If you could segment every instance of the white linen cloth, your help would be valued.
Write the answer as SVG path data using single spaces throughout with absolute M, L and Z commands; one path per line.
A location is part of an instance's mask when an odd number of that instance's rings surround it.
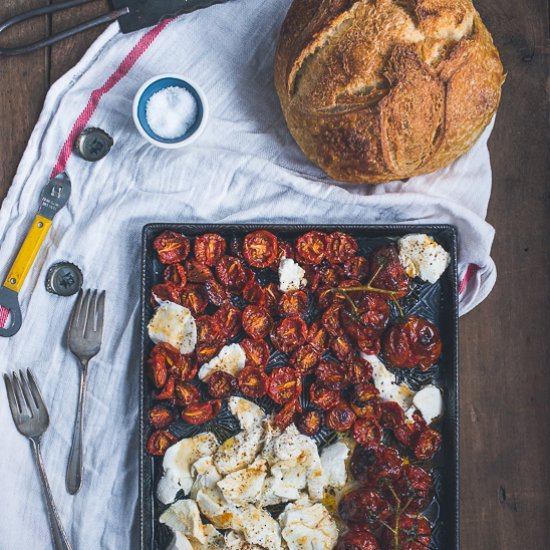
M 150 222 L 449 223 L 458 226 L 461 280 L 471 264 L 459 303 L 464 314 L 487 296 L 497 276 L 490 252 L 494 231 L 484 220 L 491 189 L 491 170 L 486 142 L 491 130 L 487 130 L 472 150 L 452 165 L 428 176 L 372 188 L 335 185 L 305 158 L 287 131 L 273 85 L 273 61 L 278 32 L 290 1 L 239 0 L 181 17 L 160 28 L 121 36 L 116 24 L 106 30 L 76 67 L 53 85 L 8 195 L 0 211 L 0 260 L 4 277 L 38 208 L 39 194 L 55 166 L 66 169 L 72 181 L 72 194 L 66 207 L 57 216 L 20 295 L 24 321 L 20 333 L 9 339 L 0 339 L 0 371 L 32 367 L 50 411 L 51 424 L 43 439 L 43 452 L 52 490 L 74 550 L 120 550 L 137 548 L 138 448 L 138 331 L 141 229 Z M 91 362 L 85 415 L 84 478 L 81 490 L 74 498 L 66 493 L 64 480 L 78 393 L 77 361 L 66 348 L 64 334 L 74 299 L 57 297 L 44 290 L 46 268 L 60 259 L 77 263 L 84 273 L 85 286 L 107 290 L 105 334 L 100 354 Z M 45 508 L 27 440 L 15 432 L 3 387 L 0 391 L 0 550 L 36 550 L 51 547 Z M 205 90 L 211 113 L 205 132 L 192 146 L 174 151 L 159 150 L 143 140 L 133 125 L 131 111 L 134 94 L 146 79 L 163 72 L 177 72 L 194 80 Z M 114 137 L 115 145 L 107 157 L 94 164 L 70 154 L 70 139 L 84 126 L 98 126 Z

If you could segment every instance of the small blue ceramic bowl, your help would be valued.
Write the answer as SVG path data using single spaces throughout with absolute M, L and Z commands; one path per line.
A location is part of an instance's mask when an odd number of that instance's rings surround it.
M 135 96 L 133 104 L 133 116 L 136 127 L 142 136 L 151 143 L 162 148 L 173 149 L 182 147 L 195 141 L 203 131 L 208 115 L 208 107 L 205 95 L 198 85 L 188 79 L 176 74 L 163 74 L 154 77 L 143 84 Z M 168 87 L 180 87 L 186 89 L 195 98 L 197 105 L 197 117 L 192 125 L 185 134 L 180 137 L 169 139 L 163 138 L 154 133 L 147 122 L 146 109 L 149 99 L 156 93 Z

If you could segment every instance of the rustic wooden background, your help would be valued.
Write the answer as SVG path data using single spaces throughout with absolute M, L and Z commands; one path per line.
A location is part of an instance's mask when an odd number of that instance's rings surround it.
M 494 174 L 494 187 L 488 218 L 497 231 L 493 255 L 499 270 L 498 283 L 490 298 L 462 321 L 460 350 L 462 395 L 461 539 L 464 550 L 544 550 L 550 548 L 550 166 L 548 79 L 549 43 L 548 8 L 546 0 L 477 0 L 477 6 L 494 36 L 508 74 L 497 122 L 490 144 Z M 52 48 L 23 57 L 0 59 L 0 200 L 5 196 L 51 83 L 77 62 L 99 31 L 91 31 Z M 1 40 L 23 40 L 48 34 L 100 13 L 107 6 L 104 0 L 75 10 L 69 14 L 37 19 Z M 50 4 L 49 0 L 4 0 L 0 6 L 0 19 L 30 8 Z

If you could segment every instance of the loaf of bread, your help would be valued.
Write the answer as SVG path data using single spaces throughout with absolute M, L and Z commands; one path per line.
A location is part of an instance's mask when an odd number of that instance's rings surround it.
M 375 184 L 431 172 L 452 162 L 470 148 L 490 121 L 498 106 L 504 79 L 503 68 L 492 38 L 470 0 L 294 0 L 283 24 L 276 54 L 275 84 L 289 129 L 304 153 L 332 178 L 339 181 Z

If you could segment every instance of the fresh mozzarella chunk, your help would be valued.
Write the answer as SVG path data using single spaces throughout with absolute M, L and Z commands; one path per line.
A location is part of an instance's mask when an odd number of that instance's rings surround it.
M 282 529 L 282 535 L 288 546 L 288 550 L 331 550 L 336 544 L 338 537 L 338 530 L 336 524 L 325 507 L 319 503 L 313 504 L 304 499 L 294 503 L 288 504 L 279 518 Z
M 248 503 L 252 503 L 258 500 L 261 494 L 264 483 L 267 473 L 267 464 L 265 460 L 257 458 L 248 468 L 229 474 L 222 480 L 217 483 L 225 498 L 230 502 L 239 506 L 243 506 Z
M 197 330 L 195 321 L 189 309 L 173 302 L 166 301 L 162 301 L 148 325 L 148 332 L 151 339 L 154 343 L 164 342 L 172 345 L 183 354 L 187 354 L 193 352 L 195 348 L 197 340 Z
M 284 480 L 283 480 L 281 472 L 276 472 L 276 474 L 266 478 L 262 492 L 260 496 L 259 503 L 262 506 L 270 506 L 286 502 L 298 500 L 302 494 L 300 492 L 296 487 Z
M 305 270 L 297 263 L 294 260 L 283 257 L 280 262 L 278 270 L 279 276 L 279 288 L 283 293 L 291 290 L 297 290 L 307 285 L 307 280 L 305 277 Z
M 168 449 L 163 460 L 163 467 L 164 473 L 157 488 L 157 495 L 160 501 L 165 504 L 169 504 L 174 501 L 179 490 L 183 490 L 186 495 L 190 493 L 193 483 L 193 476 L 191 470 L 192 465 L 199 459 L 206 456 L 212 456 L 219 446 L 219 444 L 214 434 L 208 432 L 186 439 L 180 441 Z
M 178 501 L 173 504 L 160 516 L 159 521 L 172 529 L 172 531 L 181 533 L 187 537 L 192 538 L 203 544 L 207 541 L 200 515 L 200 512 L 196 502 L 190 499 L 184 499 Z
M 226 500 L 221 491 L 217 488 L 211 489 L 202 489 L 198 491 L 196 501 L 201 512 L 217 529 L 232 529 L 238 531 L 242 531 L 242 514 L 241 510 Z
M 242 532 L 246 541 L 251 544 L 258 545 L 264 548 L 272 550 L 278 550 L 282 548 L 281 534 L 278 522 L 266 511 L 249 504 L 247 508 L 243 509 L 242 518 Z
M 419 410 L 427 424 L 429 424 L 435 419 L 441 415 L 443 411 L 443 400 L 441 390 L 433 385 L 427 385 L 420 390 L 414 397 L 413 402 L 413 406 Z
M 340 488 L 344 486 L 347 480 L 346 461 L 350 454 L 350 449 L 344 442 L 337 442 L 323 449 L 321 456 L 321 461 L 322 467 L 325 477 L 325 481 L 327 486 L 336 488 Z
M 191 468 L 191 473 L 194 478 L 193 484 L 190 493 L 191 498 L 195 499 L 199 490 L 205 488 L 214 488 L 222 478 L 215 466 L 212 456 L 205 456 L 196 461 Z
M 236 377 L 244 367 L 246 362 L 246 356 L 242 347 L 238 344 L 232 344 L 224 346 L 220 351 L 219 354 L 208 362 L 202 365 L 198 374 L 199 379 L 206 382 L 213 372 L 220 371 L 226 372 Z
M 401 263 L 410 277 L 419 277 L 424 280 L 431 283 L 435 283 L 441 276 L 450 263 L 450 256 L 441 245 L 435 242 L 432 238 L 425 234 L 411 234 L 400 239 L 398 243 L 399 257 Z
M 246 399 L 234 396 L 229 399 L 229 407 L 231 412 L 238 420 L 242 429 L 246 431 L 250 430 L 254 427 L 260 426 L 265 418 L 265 415 L 262 409 L 254 403 Z
M 373 369 L 373 377 L 374 383 L 380 394 L 381 399 L 385 401 L 396 401 L 405 412 L 411 405 L 414 393 L 406 384 L 397 384 L 395 375 L 388 370 L 379 358 L 375 355 L 370 355 L 362 354 L 362 357 L 370 363 Z
M 263 429 L 259 426 L 253 426 L 251 430 L 239 432 L 237 435 L 227 440 L 219 447 L 214 456 L 214 462 L 218 470 L 223 476 L 243 469 L 252 463 L 259 452 L 262 444 Z

